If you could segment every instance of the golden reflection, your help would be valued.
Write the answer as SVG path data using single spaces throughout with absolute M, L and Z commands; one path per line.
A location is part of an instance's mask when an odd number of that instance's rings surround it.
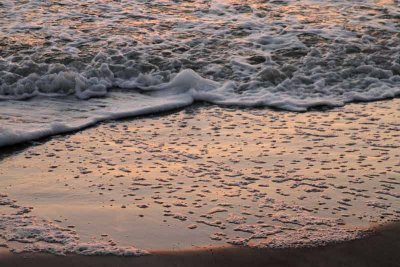
M 293 226 L 294 223 L 276 220 L 275 214 L 282 212 L 296 216 L 305 212 L 314 218 L 341 218 L 348 228 L 359 225 L 368 226 L 371 219 L 395 218 L 400 203 L 394 198 L 388 198 L 388 193 L 397 194 L 398 184 L 393 183 L 398 175 L 395 167 L 398 162 L 398 147 L 386 143 L 398 144 L 399 136 L 392 128 L 399 121 L 398 98 L 393 106 L 383 102 L 352 105 L 329 112 L 290 113 L 267 110 L 242 110 L 211 107 L 183 111 L 165 116 L 109 123 L 67 136 L 55 138 L 41 145 L 34 146 L 0 163 L 1 186 L 18 198 L 23 199 L 47 216 L 52 217 L 48 212 L 60 212 L 59 204 L 80 214 L 74 220 L 74 225 L 84 225 L 89 221 L 93 222 L 93 228 L 86 230 L 91 234 L 98 231 L 119 237 L 114 227 L 121 227 L 121 232 L 136 241 L 142 232 L 134 230 L 149 219 L 144 230 L 147 234 L 161 232 L 160 228 L 166 225 L 182 229 L 168 233 L 167 241 L 174 242 L 183 228 L 190 242 L 197 242 L 202 238 L 209 242 L 209 235 L 217 230 L 225 232 L 228 237 L 237 235 L 236 224 L 225 223 L 232 213 L 244 217 L 250 225 L 255 219 L 267 227 Z M 366 200 L 380 199 L 391 205 L 382 210 L 371 207 Z M 196 231 L 187 227 L 195 223 L 204 229 L 203 235 L 196 235 Z M 132 216 L 124 226 L 116 216 Z M 98 216 L 82 213 L 82 209 L 90 209 Z M 96 225 L 96 216 L 106 223 L 102 226 Z M 218 219 L 221 223 L 205 225 L 201 222 L 214 223 Z M 260 242 L 257 237 L 248 242 Z M 146 240 L 146 244 L 160 240 Z M 44 162 L 43 157 L 51 159 Z

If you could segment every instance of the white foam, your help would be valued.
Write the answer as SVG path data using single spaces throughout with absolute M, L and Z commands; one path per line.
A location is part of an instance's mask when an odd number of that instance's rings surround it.
M 220 105 L 232 105 L 240 107 L 270 107 L 294 111 L 304 111 L 317 106 L 337 107 L 356 101 L 372 101 L 400 96 L 400 43 L 398 33 L 400 7 L 394 2 L 387 1 L 378 8 L 375 1 L 350 2 L 346 1 L 285 1 L 286 9 L 278 1 L 261 5 L 255 0 L 244 5 L 224 0 L 213 0 L 210 5 L 201 3 L 188 7 L 177 6 L 174 1 L 154 1 L 150 4 L 133 1 L 126 2 L 86 1 L 84 6 L 80 1 L 71 0 L 59 7 L 59 13 L 49 12 L 49 4 L 30 0 L 24 4 L 6 0 L 0 7 L 0 34 L 2 51 L 0 57 L 0 146 L 8 145 L 83 128 L 105 120 L 164 111 L 202 101 Z M 88 5 L 93 14 L 107 13 L 107 18 L 87 14 Z M 312 9 L 314 16 L 304 17 L 304 10 Z M 75 112 L 65 110 L 64 97 Z M 19 112 L 23 119 L 12 118 L 9 114 Z M 166 7 L 171 7 L 171 12 L 160 12 Z M 181 14 L 191 14 L 183 22 Z M 42 118 L 43 108 L 47 108 L 46 118 Z M 57 23 L 61 16 L 67 23 Z M 97 22 L 96 27 L 91 26 L 90 21 Z M 69 25 L 76 25 L 72 31 Z M 123 93 L 130 102 L 124 100 Z M 85 105 L 80 100 L 88 100 Z
M 65 255 L 71 253 L 85 255 L 105 255 L 128 256 L 138 256 L 147 255 L 148 252 L 134 247 L 118 246 L 111 240 L 107 242 L 93 240 L 90 242 L 85 242 L 81 241 L 79 235 L 73 230 L 59 226 L 53 222 L 45 220 L 29 214 L 31 209 L 18 206 L 5 195 L 0 194 L 0 201 L 1 205 L 10 207 L 8 214 L 3 214 L 0 218 L 0 238 L 8 242 L 18 242 L 26 245 L 21 247 L 7 246 L 14 252 L 20 253 L 23 252 L 38 252 L 51 253 L 61 255 Z
M 46 137 L 75 131 L 89 127 L 106 120 L 117 119 L 157 113 L 171 110 L 187 106 L 193 102 L 193 98 L 186 96 L 171 96 L 163 98 L 152 98 L 149 100 L 141 97 L 142 103 L 138 102 L 136 107 L 128 104 L 117 107 L 112 106 L 113 102 L 103 103 L 110 105 L 105 109 L 98 109 L 90 110 L 91 106 L 89 104 L 89 109 L 84 109 L 80 110 L 81 106 L 76 108 L 67 106 L 65 110 L 59 110 L 57 116 L 65 115 L 63 111 L 69 112 L 70 116 L 67 115 L 63 122 L 50 122 L 55 118 L 43 116 L 45 119 L 35 118 L 36 111 L 46 108 L 59 108 L 59 104 L 65 104 L 62 102 L 50 102 L 52 106 L 46 106 L 49 102 L 45 102 L 43 106 L 41 101 L 38 101 L 36 106 L 31 106 L 34 110 L 32 118 L 27 119 L 37 123 L 29 123 L 11 122 L 13 113 L 5 122 L 10 121 L 8 127 L 4 126 L 0 127 L 0 147 L 38 139 Z M 80 104 L 85 106 L 85 103 L 80 102 Z M 49 111 L 53 113 L 54 109 Z

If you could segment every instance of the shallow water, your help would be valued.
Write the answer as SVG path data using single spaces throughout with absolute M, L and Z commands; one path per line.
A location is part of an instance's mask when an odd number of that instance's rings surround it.
M 327 112 L 290 113 L 260 109 L 241 110 L 212 107 L 190 108 L 164 116 L 108 123 L 68 136 L 61 136 L 31 147 L 0 162 L 0 187 L 7 196 L 0 195 L 0 242 L 17 251 L 71 252 L 88 254 L 105 253 L 124 255 L 132 253 L 131 245 L 144 249 L 181 249 L 209 245 L 220 246 L 230 244 L 255 247 L 281 247 L 316 246 L 362 237 L 365 229 L 400 219 L 400 138 L 399 99 L 389 101 L 350 105 Z M 11 241 L 26 242 L 18 246 Z
M 400 95 L 400 22 L 399 1 L 257 1 L 220 0 L 206 1 L 75 1 L 6 1 L 0 3 L 0 100 L 0 147 L 82 128 L 107 119 L 159 112 L 189 105 L 198 100 L 223 105 L 274 107 L 294 111 L 303 111 L 315 106 L 341 106 L 348 102 L 376 100 Z

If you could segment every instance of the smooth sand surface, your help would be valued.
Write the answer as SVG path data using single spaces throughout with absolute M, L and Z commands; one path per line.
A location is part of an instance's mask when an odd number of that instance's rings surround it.
M 286 267 L 300 266 L 341 267 L 349 266 L 354 267 L 398 267 L 400 263 L 400 223 L 395 223 L 379 229 L 369 237 L 363 239 L 337 244 L 333 244 L 325 247 L 294 249 L 260 249 L 238 248 L 207 249 L 201 250 L 153 252 L 150 256 L 137 257 L 87 256 L 78 256 L 74 255 L 62 256 L 39 254 L 16 254 L 6 253 L 0 254 L 0 267 L 18 267 L 22 266 L 39 267 L 76 267 L 99 266 L 103 267 L 112 266 L 144 266 L 149 267 L 188 266 L 192 267 L 201 266 L 218 266 L 241 267 L 245 266 Z

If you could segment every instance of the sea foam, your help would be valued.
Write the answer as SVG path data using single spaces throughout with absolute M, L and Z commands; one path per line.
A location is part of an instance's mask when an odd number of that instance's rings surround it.
M 1 22 L 0 83 L 0 114 L 1 120 L 0 147 L 84 128 L 104 120 L 160 112 L 189 105 L 196 101 L 241 107 L 270 107 L 292 111 L 305 111 L 318 106 L 338 107 L 354 101 L 371 101 L 397 97 L 400 93 L 400 44 L 398 20 L 400 9 L 396 1 L 379 2 L 373 1 L 350 2 L 346 1 L 293 1 L 262 3 L 251 1 L 246 5 L 237 1 L 216 0 L 209 3 L 197 2 L 190 5 L 178 5 L 173 1 L 154 1 L 147 3 L 124 1 L 109 3 L 105 1 L 88 1 L 88 5 L 70 0 L 62 5 L 32 1 L 21 3 L 6 0 L 0 7 Z M 60 18 L 66 23 L 57 23 Z

